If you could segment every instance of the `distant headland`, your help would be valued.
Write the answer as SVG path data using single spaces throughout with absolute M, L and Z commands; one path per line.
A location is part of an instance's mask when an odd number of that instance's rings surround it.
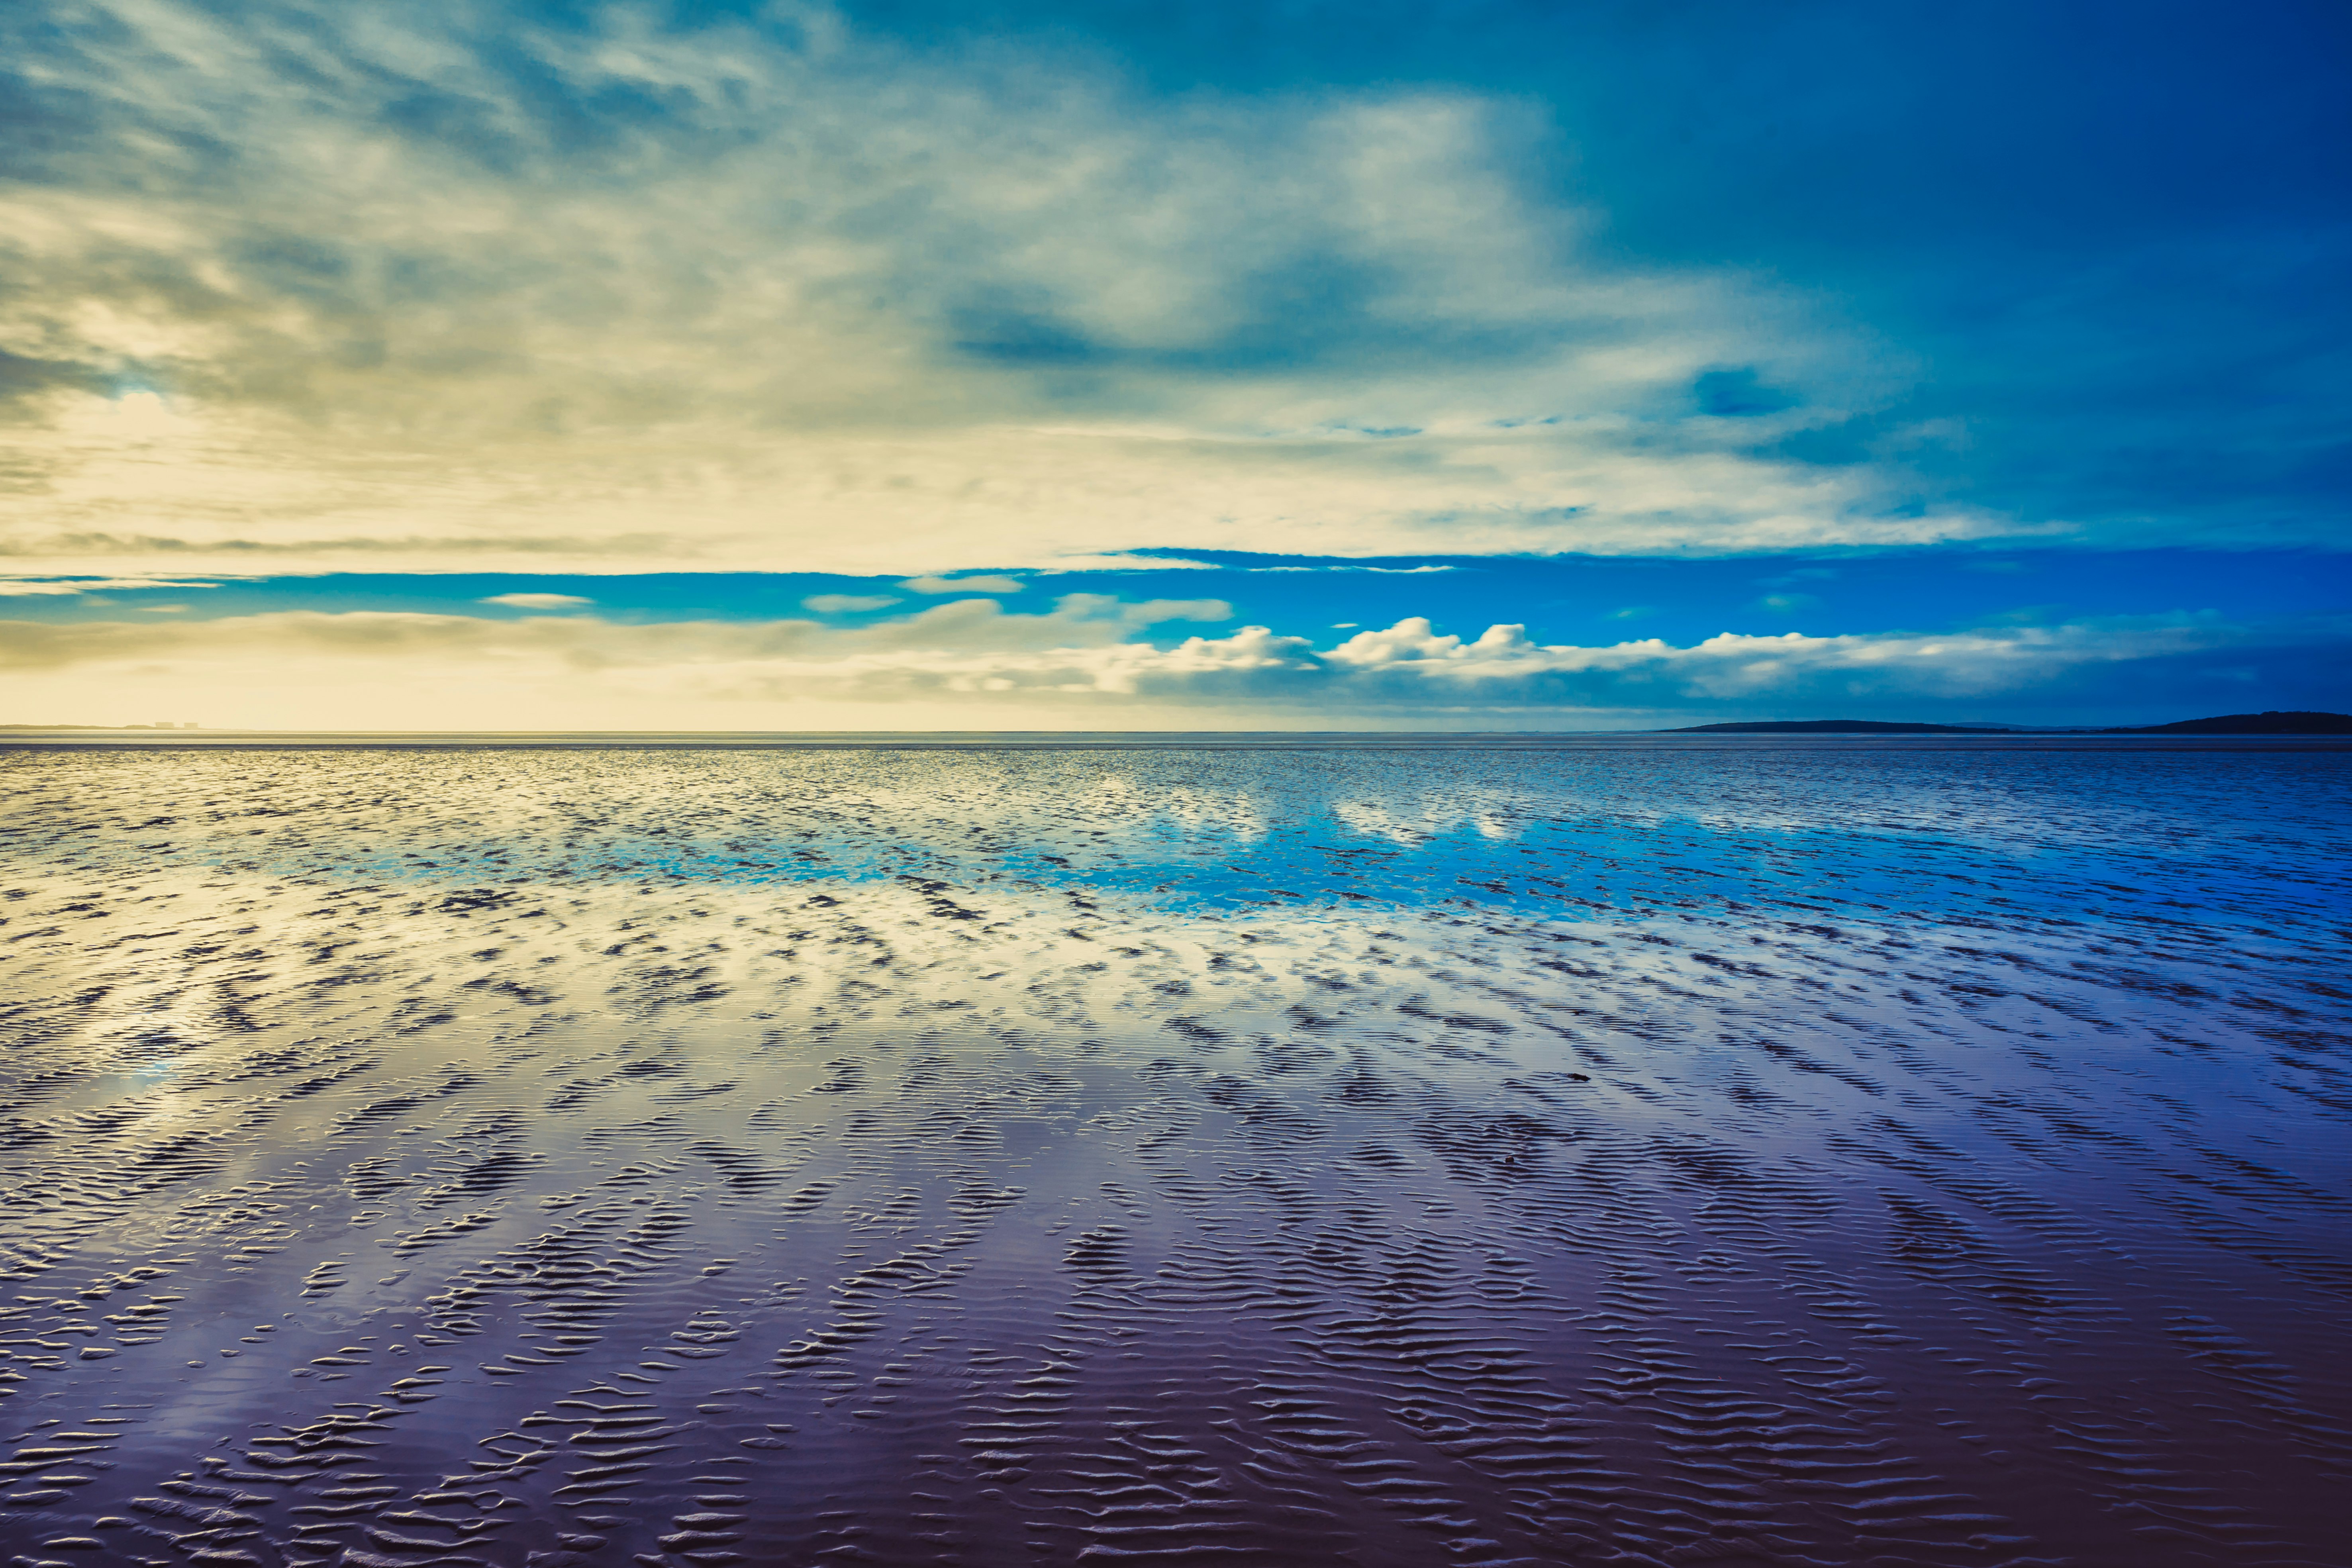
M 2352 735 L 2352 715 L 2327 712 L 2268 710 L 2261 713 L 2225 715 L 2142 727 L 2033 727 L 1986 725 L 1957 725 L 1840 720 L 1738 722 L 1683 727 L 1657 731 L 1661 733 L 1761 734 L 1854 734 L 1861 735 L 2070 733 L 2074 734 L 2191 735 Z
M 2263 734 L 2352 734 L 2352 715 L 2314 711 L 2270 711 L 2255 714 L 2238 714 L 2179 721 L 2167 725 L 2106 731 L 2119 733 L 2245 735 Z

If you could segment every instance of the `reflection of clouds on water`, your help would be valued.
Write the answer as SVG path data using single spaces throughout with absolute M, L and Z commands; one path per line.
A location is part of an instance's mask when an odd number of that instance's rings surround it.
M 1274 831 L 1280 805 L 1247 789 L 1217 791 L 1194 783 L 1175 781 L 1158 787 L 1148 778 L 1124 773 L 1099 785 L 1091 804 L 1097 808 L 1116 812 L 1125 836 L 1141 845 L 1158 842 L 1204 845 L 1230 842 L 1247 844 L 1262 840 Z
M 1418 812 L 1383 801 L 1336 800 L 1329 808 L 1335 820 L 1358 835 L 1383 839 L 1413 849 L 1465 831 L 1494 842 L 1518 837 L 1527 811 L 1525 801 L 1507 802 L 1487 791 L 1465 791 L 1463 799 L 1425 799 L 1417 803 Z
M 281 876 L 378 879 L 457 887 L 482 878 L 653 879 L 751 887 L 915 877 L 977 889 L 1014 881 L 1101 889 L 1191 910 L 1366 900 L 1414 908 L 1456 900 L 1586 921 L 1733 905 L 2058 920 L 2166 914 L 2189 897 L 2211 919 L 2264 918 L 2284 900 L 2323 915 L 2340 897 L 2305 846 L 2337 840 L 2322 755 L 2236 756 L 2221 773 L 2209 758 L 2159 753 L 1897 753 L 1858 748 L 1843 752 L 845 752 L 369 753 L 362 783 L 332 755 L 294 752 L 115 759 L 88 763 L 130 781 L 143 769 L 179 769 L 194 795 L 150 816 L 87 821 L 79 847 L 90 865 L 182 864 Z M 2232 780 L 2258 773 L 2273 805 L 2245 813 Z M 18 810 L 37 814 L 46 799 L 35 785 Z M 257 789 L 283 805 L 246 805 Z

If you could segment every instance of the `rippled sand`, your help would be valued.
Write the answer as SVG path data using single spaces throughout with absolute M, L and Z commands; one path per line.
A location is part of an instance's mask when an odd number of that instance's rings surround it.
M 1853 750 L 1509 753 L 22 753 L 7 756 L 0 1419 L 9 1423 L 0 1530 L 16 1563 L 1355 1563 L 2343 1564 L 2349 1417 L 2347 1020 L 2352 775 L 2344 754 L 1984 753 Z

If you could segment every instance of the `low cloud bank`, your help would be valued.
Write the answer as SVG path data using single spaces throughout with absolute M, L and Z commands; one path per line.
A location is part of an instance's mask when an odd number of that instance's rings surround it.
M 1381 722 L 1437 713 L 1553 721 L 1577 714 L 1877 710 L 1886 704 L 2007 701 L 2035 705 L 2116 688 L 2118 671 L 2137 671 L 2140 682 L 2189 682 L 2189 708 L 2226 707 L 2244 688 L 2249 657 L 2290 657 L 2316 670 L 2344 668 L 2352 624 L 2343 617 L 2255 626 L 2193 614 L 1938 633 L 1721 635 L 1685 647 L 1649 637 L 1601 646 L 1537 644 L 1520 626 L 1495 625 L 1475 638 L 1440 633 L 1426 617 L 1409 617 L 1325 647 L 1261 626 L 1175 636 L 1182 626 L 1227 621 L 1231 607 L 1217 600 L 1126 601 L 1070 594 L 1042 614 L 1009 614 L 996 599 L 959 599 L 877 625 L 845 628 L 802 619 L 620 625 L 584 613 L 504 619 L 433 614 L 289 612 L 188 622 L 0 623 L 0 666 L 20 681 L 47 674 L 184 686 L 191 702 L 227 683 L 246 690 L 315 679 L 330 667 L 448 692 L 458 713 L 469 691 L 562 691 L 572 709 L 661 698 L 730 710 L 741 728 L 790 727 L 793 704 L 945 702 L 965 710 L 973 728 L 1001 723 L 1001 704 L 1066 712 L 1072 721 L 1163 709 Z M 474 712 L 465 723 L 516 724 L 532 714 Z M 353 711 L 344 722 L 393 721 Z

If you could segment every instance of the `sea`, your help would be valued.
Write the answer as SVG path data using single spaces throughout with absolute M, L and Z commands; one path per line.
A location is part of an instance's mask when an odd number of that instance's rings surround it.
M 2103 737 L 1361 736 L 101 737 L 14 731 L 0 763 L 0 1558 L 27 1565 L 1275 1564 L 2335 1565 L 2352 1555 L 2352 752 L 2345 742 Z

